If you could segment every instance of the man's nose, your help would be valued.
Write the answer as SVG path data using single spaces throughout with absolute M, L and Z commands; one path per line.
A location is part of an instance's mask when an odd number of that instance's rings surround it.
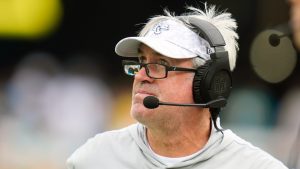
M 151 82 L 155 79 L 149 77 L 146 72 L 146 70 L 144 66 L 140 71 L 135 74 L 135 79 L 139 81 L 147 81 Z

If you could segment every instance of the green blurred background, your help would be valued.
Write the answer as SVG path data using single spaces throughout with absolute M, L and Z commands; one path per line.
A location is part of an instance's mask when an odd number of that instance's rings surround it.
M 39 168 L 58 169 L 65 168 L 64 164 L 67 157 L 80 145 L 97 133 L 108 130 L 122 127 L 134 122 L 129 116 L 129 111 L 132 79 L 123 74 L 121 64 L 121 58 L 114 53 L 114 46 L 122 38 L 129 36 L 134 36 L 141 27 L 140 23 L 145 23 L 148 17 L 162 13 L 164 6 L 178 14 L 184 12 L 184 5 L 197 5 L 203 8 L 203 4 L 198 1 L 194 0 L 111 1 L 48 0 L 0 0 L 0 168 L 7 169 Z M 215 4 L 221 9 L 226 9 L 237 19 L 240 50 L 238 54 L 237 66 L 233 74 L 234 86 L 226 108 L 222 111 L 221 116 L 223 127 L 231 129 L 247 140 L 267 151 L 287 164 L 300 122 L 300 87 L 298 52 L 294 48 L 291 40 L 289 26 L 289 4 L 283 0 L 210 0 L 208 4 Z M 281 38 L 278 46 L 272 46 L 269 42 L 269 36 L 274 33 L 280 35 L 288 35 Z

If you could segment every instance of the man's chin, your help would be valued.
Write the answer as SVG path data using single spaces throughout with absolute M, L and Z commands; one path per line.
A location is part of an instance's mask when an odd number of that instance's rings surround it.
M 145 120 L 149 118 L 151 117 L 149 116 L 151 116 L 153 112 L 152 110 L 145 107 L 143 106 L 145 105 L 138 103 L 134 103 L 136 104 L 133 104 L 131 108 L 131 112 L 130 112 L 132 117 L 136 120 L 140 122 Z

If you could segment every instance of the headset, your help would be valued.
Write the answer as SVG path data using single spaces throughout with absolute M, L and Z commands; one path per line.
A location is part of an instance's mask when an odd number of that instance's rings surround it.
M 210 59 L 203 65 L 197 68 L 194 78 L 193 83 L 193 98 L 196 103 L 205 103 L 222 98 L 227 100 L 229 96 L 232 86 L 232 76 L 230 68 L 228 53 L 224 47 L 226 44 L 222 35 L 218 29 L 212 24 L 207 21 L 194 18 L 190 17 L 182 17 L 181 20 L 187 22 L 196 28 L 200 32 L 199 36 L 200 36 L 209 42 L 210 46 L 215 49 L 210 55 Z
M 195 104 L 175 103 L 167 102 L 163 102 L 159 101 L 156 97 L 152 96 L 147 96 L 143 101 L 144 107 L 152 109 L 156 108 L 160 105 L 179 106 L 195 106 L 209 108 L 214 125 L 217 130 L 222 132 L 222 128 L 218 127 L 216 122 L 220 112 L 221 108 L 225 106 L 231 90 L 232 86 L 232 78 L 229 61 L 228 53 L 224 47 L 226 43 L 225 42 L 222 35 L 216 27 L 207 21 L 201 20 L 195 18 L 187 17 L 180 17 L 179 19 L 192 25 L 199 31 L 199 35 L 208 41 L 210 45 L 214 50 L 214 52 L 210 54 L 210 60 L 206 61 L 205 64 L 197 68 L 194 76 L 192 89 L 193 91 L 193 97 Z
M 212 120 L 214 125 L 217 130 L 222 132 L 222 128 L 219 128 L 216 122 L 220 112 L 221 108 L 225 106 L 231 90 L 232 88 L 232 77 L 229 60 L 228 51 L 226 51 L 224 47 L 226 44 L 224 39 L 222 35 L 218 29 L 212 24 L 206 21 L 190 17 L 188 18 L 182 18 L 187 21 L 199 31 L 199 36 L 200 36 L 207 40 L 211 47 L 214 48 L 214 52 L 210 53 L 210 60 L 206 61 L 204 65 L 197 68 L 193 81 L 193 96 L 194 102 L 199 104 L 204 103 L 212 102 L 221 99 L 225 100 L 224 104 L 214 105 L 208 105 Z

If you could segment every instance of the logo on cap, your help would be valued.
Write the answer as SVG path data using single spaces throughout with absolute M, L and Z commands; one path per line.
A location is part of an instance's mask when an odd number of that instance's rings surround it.
M 160 32 L 169 30 L 169 25 L 163 22 L 160 22 L 158 23 L 154 26 L 152 30 L 153 30 L 154 34 L 157 34 L 155 35 L 162 33 Z
M 209 54 L 213 53 L 213 51 L 210 47 L 206 47 L 207 51 L 207 54 Z

